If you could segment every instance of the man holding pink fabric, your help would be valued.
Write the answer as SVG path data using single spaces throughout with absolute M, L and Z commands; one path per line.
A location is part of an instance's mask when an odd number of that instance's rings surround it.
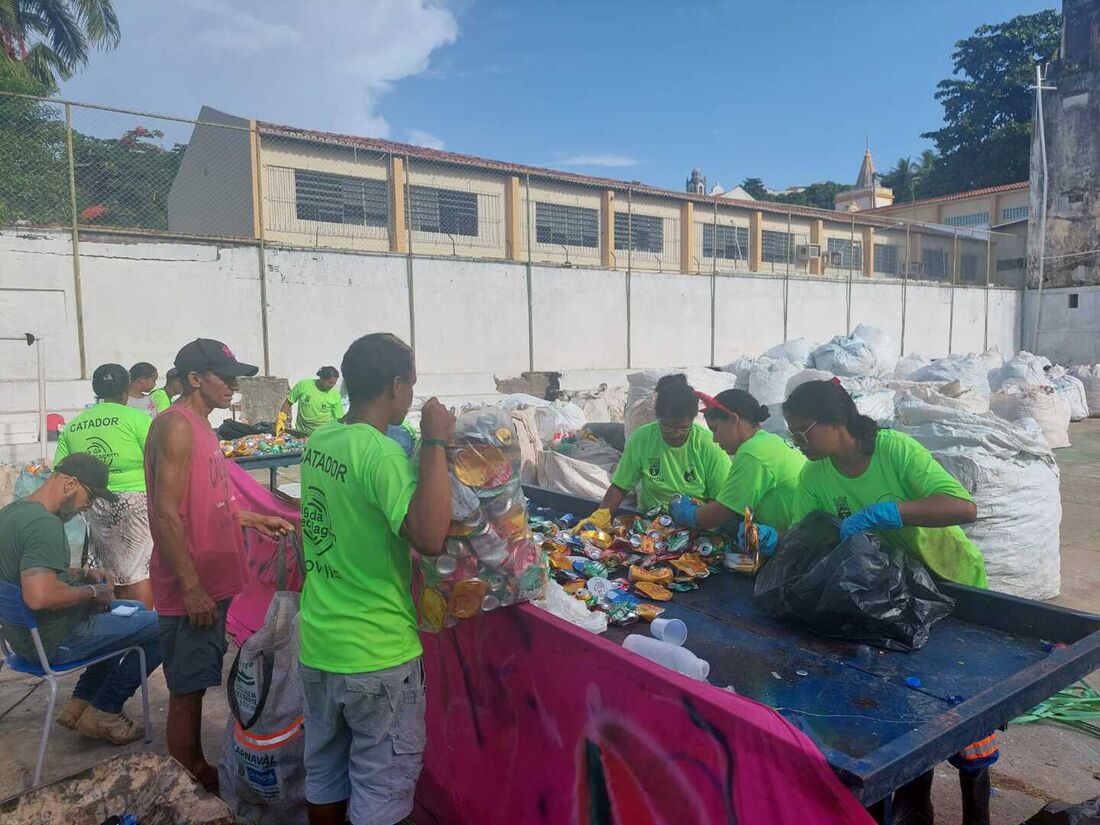
M 145 457 L 150 529 L 154 541 L 150 571 L 169 695 L 167 741 L 169 753 L 210 790 L 217 791 L 217 770 L 206 761 L 201 748 L 202 701 L 207 688 L 221 685 L 222 663 L 227 647 L 225 631 L 226 616 L 231 598 L 242 590 L 249 577 L 242 528 L 250 527 L 272 537 L 288 532 L 293 526 L 282 518 L 241 511 L 229 480 L 223 455 L 207 418 L 213 410 L 229 408 L 239 377 L 256 375 L 258 367 L 239 362 L 226 344 L 210 339 L 197 339 L 181 348 L 175 359 L 183 398 L 157 416 L 148 435 Z

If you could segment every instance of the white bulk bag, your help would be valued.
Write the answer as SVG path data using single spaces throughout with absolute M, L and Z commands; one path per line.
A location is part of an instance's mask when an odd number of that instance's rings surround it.
M 789 380 L 802 371 L 801 367 L 792 361 L 782 358 L 776 359 L 761 357 L 752 368 L 749 377 L 748 391 L 760 404 L 767 405 L 777 411 L 786 397 L 786 391 Z
M 1100 417 L 1100 365 L 1093 365 L 1089 366 L 1077 366 L 1070 369 L 1069 374 L 1079 379 L 1083 385 L 1088 409 L 1091 416 Z
M 796 338 L 787 341 L 768 350 L 764 354 L 768 357 L 774 359 L 785 359 L 802 366 L 808 365 L 814 345 L 805 338 Z
M 689 384 L 696 390 L 714 396 L 727 389 L 737 388 L 737 377 L 729 372 L 713 370 L 703 367 L 653 369 L 629 374 L 627 398 L 624 414 L 624 431 L 627 438 L 639 427 L 655 420 L 656 384 L 663 376 L 671 374 L 684 374 Z M 700 413 L 697 419 L 700 424 L 705 426 L 705 420 Z
M 828 371 L 838 376 L 863 376 L 875 374 L 878 370 L 878 363 L 876 355 L 870 344 L 862 339 L 845 336 L 836 336 L 830 341 L 814 350 L 811 356 L 811 366 L 817 369 Z
M 1030 385 L 1006 384 L 1003 390 L 990 394 L 990 409 L 996 415 L 1009 421 L 1032 419 L 1037 423 L 1049 447 L 1056 449 L 1070 446 L 1068 432 L 1070 411 L 1068 403 L 1048 385 Z
M 1078 378 L 1067 373 L 1062 366 L 1054 366 L 1047 373 L 1050 383 L 1058 394 L 1062 396 L 1069 406 L 1071 421 L 1078 421 L 1089 417 L 1090 411 L 1087 400 L 1087 396 L 1083 382 Z
M 870 347 L 875 356 L 876 364 L 874 369 L 875 373 L 891 372 L 895 369 L 901 356 L 900 345 L 898 341 L 886 331 L 874 326 L 860 323 L 851 333 L 852 337 L 865 341 Z

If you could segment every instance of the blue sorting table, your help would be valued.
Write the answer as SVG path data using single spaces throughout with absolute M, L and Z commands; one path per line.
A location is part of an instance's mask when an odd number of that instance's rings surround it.
M 688 627 L 687 647 L 712 665 L 708 681 L 773 707 L 802 730 L 819 746 L 831 766 L 864 805 L 869 805 L 1100 666 L 1100 616 L 959 585 L 941 582 L 941 589 L 957 601 L 954 613 L 933 627 L 927 646 L 912 654 L 881 651 L 815 635 L 762 614 L 752 604 L 753 579 L 729 573 L 710 577 L 698 591 L 676 594 L 663 616 L 683 619 Z M 594 510 L 597 503 L 525 486 L 530 503 L 583 517 Z M 638 627 L 608 629 L 605 637 L 618 643 Z M 1047 652 L 1051 642 L 1066 645 Z
M 293 466 L 301 463 L 302 451 L 295 452 L 244 456 L 232 458 L 241 468 L 249 471 L 267 469 L 269 470 L 269 487 L 273 492 L 277 487 L 277 469 L 280 467 Z

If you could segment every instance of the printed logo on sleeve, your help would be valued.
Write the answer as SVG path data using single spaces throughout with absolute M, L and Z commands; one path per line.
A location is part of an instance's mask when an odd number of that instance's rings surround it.
M 852 515 L 852 511 L 846 496 L 839 496 L 834 499 L 834 506 L 837 517 L 844 519 Z

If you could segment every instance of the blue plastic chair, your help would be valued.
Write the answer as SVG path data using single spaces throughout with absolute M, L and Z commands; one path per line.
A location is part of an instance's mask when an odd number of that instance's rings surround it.
M 136 651 L 139 657 L 145 744 L 152 742 L 146 672 L 146 662 L 144 650 L 139 646 L 125 647 L 99 656 L 57 666 L 51 665 L 44 651 L 34 615 L 25 605 L 20 588 L 10 582 L 0 581 L 0 624 L 7 626 L 20 626 L 29 630 L 38 655 L 38 663 L 25 659 L 14 652 L 5 640 L 3 644 L 4 660 L 13 671 L 34 676 L 46 681 L 51 689 L 32 787 L 37 787 L 40 782 L 57 700 L 58 678 L 110 659 L 118 659 L 132 651 Z

